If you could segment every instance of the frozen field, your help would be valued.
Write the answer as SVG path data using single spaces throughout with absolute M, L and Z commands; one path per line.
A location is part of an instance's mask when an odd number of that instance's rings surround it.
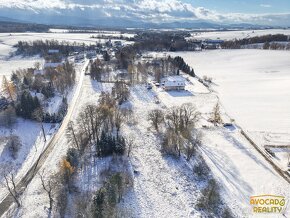
M 220 39 L 225 40 L 240 39 L 252 37 L 265 35 L 270 34 L 281 34 L 290 35 L 290 29 L 285 29 L 287 30 L 281 29 L 270 29 L 268 30 L 255 30 L 235 31 L 220 31 L 206 32 L 196 33 L 192 33 L 190 38 L 199 39 Z
M 10 79 L 10 75 L 11 75 L 13 71 L 20 69 L 25 69 L 34 66 L 35 62 L 39 62 L 42 63 L 43 61 L 43 59 L 38 57 L 33 57 L 31 58 L 14 58 L 7 60 L 3 59 L 2 61 L 0 58 L 0 84 L 2 84 L 2 77 L 5 76 L 8 78 L 6 79 Z
M 108 41 L 105 39 L 101 39 L 89 38 L 97 34 L 81 33 L 14 33 L 10 34 L 6 33 L 0 33 L 0 40 L 1 44 L 9 45 L 13 46 L 13 45 L 17 44 L 17 42 L 22 40 L 23 41 L 44 40 L 53 40 L 51 39 L 62 41 L 68 41 L 72 43 L 74 42 L 83 43 L 88 44 L 86 45 L 94 44 L 97 42 L 102 41 L 100 42 Z M 122 41 L 127 43 L 131 43 L 123 40 L 112 40 L 113 42 L 116 41 Z M 126 36 L 131 36 L 129 35 L 123 35 Z M 107 35 L 109 34 L 104 34 Z
M 194 68 L 197 75 L 201 76 L 206 75 L 212 77 L 214 83 L 213 87 L 217 92 L 227 112 L 243 127 L 248 130 L 253 131 L 282 132 L 290 132 L 290 101 L 290 92 L 289 88 L 290 82 L 290 52 L 282 51 L 246 50 L 214 50 L 216 51 L 196 52 L 194 53 L 190 52 L 174 53 L 174 55 L 182 56 L 186 62 Z

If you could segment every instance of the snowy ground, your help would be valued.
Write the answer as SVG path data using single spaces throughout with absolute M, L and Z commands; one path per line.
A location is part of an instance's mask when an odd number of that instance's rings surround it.
M 4 148 L 4 143 L 0 143 L 0 179 L 0 184 L 4 184 L 4 173 L 13 172 L 16 177 L 16 181 L 23 177 L 29 167 L 36 161 L 40 154 L 44 149 L 47 144 L 44 140 L 41 130 L 41 124 L 35 122 L 19 118 L 12 128 L 12 134 L 19 136 L 21 143 L 21 147 L 15 160 L 10 155 Z M 44 125 L 48 141 L 57 127 L 58 126 L 49 124 Z M 0 130 L 0 140 L 4 140 L 3 136 L 9 136 L 11 131 L 10 129 L 5 128 L 1 127 Z M 5 197 L 7 193 L 6 188 L 0 185 L 0 201 Z
M 2 76 L 6 76 L 8 80 L 10 77 L 13 71 L 20 69 L 26 69 L 32 67 L 34 67 L 35 62 L 38 62 L 43 63 L 44 60 L 42 58 L 36 57 L 25 58 L 15 57 L 8 60 L 4 58 L 2 60 L 1 57 L 0 55 L 0 84 L 2 84 Z M 8 52 L 5 56 L 9 55 Z M 1 90 L 1 86 L 0 88 Z
M 205 75 L 213 78 L 214 83 L 213 87 L 217 92 L 227 112 L 243 127 L 250 131 L 288 132 L 290 129 L 290 112 L 288 109 L 290 106 L 289 101 L 285 100 L 290 98 L 289 86 L 290 82 L 290 75 L 289 71 L 290 67 L 290 52 L 284 51 L 244 50 L 214 50 L 216 51 L 193 52 L 179 52 L 173 54 L 182 56 L 187 63 L 194 68 L 197 75 L 201 76 Z
M 50 40 L 67 41 L 73 43 L 73 42 L 82 43 L 89 45 L 91 44 L 94 45 L 98 42 L 104 42 L 108 40 L 106 39 L 98 39 L 92 38 L 90 37 L 96 34 L 82 33 L 11 33 L 11 35 L 7 33 L 0 33 L 0 40 L 1 44 L 9 45 L 11 46 L 15 45 L 19 41 L 23 41 L 44 40 Z M 112 42 L 117 41 L 121 41 L 124 43 L 133 43 L 123 40 L 111 40 Z
M 218 129 L 204 130 L 204 145 L 201 149 L 207 162 L 214 173 L 220 184 L 222 184 L 224 192 L 224 197 L 231 208 L 237 217 L 257 217 L 261 218 L 265 217 L 284 217 L 283 215 L 255 215 L 250 210 L 250 196 L 268 194 L 284 196 L 286 199 L 290 199 L 290 184 L 286 182 L 258 152 L 254 148 L 240 133 L 239 130 L 230 131 L 225 129 Z M 288 211 L 285 218 L 290 216 L 290 209 L 288 205 Z
M 203 32 L 195 32 L 190 35 L 192 36 L 188 38 L 191 39 L 214 39 L 212 40 L 218 39 L 225 40 L 240 39 L 252 37 L 265 35 L 270 34 L 281 34 L 290 35 L 290 29 L 270 29 L 268 30 L 253 30 L 233 31 L 223 31 Z
M 187 91 L 176 91 L 166 92 L 158 88 L 148 91 L 143 84 L 132 87 L 130 101 L 133 106 L 136 125 L 124 125 L 122 131 L 124 135 L 135 135 L 135 145 L 131 157 L 131 164 L 136 173 L 134 175 L 134 190 L 126 194 L 122 205 L 127 208 L 132 217 L 203 217 L 194 208 L 202 185 L 196 179 L 192 171 L 192 166 L 183 159 L 177 160 L 173 158 L 161 156 L 160 147 L 160 141 L 150 129 L 150 125 L 147 120 L 147 113 L 154 108 L 167 108 L 191 102 L 202 112 L 203 122 L 204 124 L 218 98 L 215 93 L 211 93 L 195 80 L 191 78 L 186 87 Z M 201 150 L 215 177 L 221 186 L 224 198 L 237 217 L 248 217 L 252 216 L 249 210 L 249 199 L 251 195 L 269 194 L 282 195 L 289 199 L 289 184 L 284 181 L 252 146 L 242 136 L 238 128 L 230 130 L 222 127 L 214 128 L 208 123 L 206 124 L 211 128 L 203 130 L 204 140 Z M 48 200 L 41 187 L 40 178 L 33 178 L 22 198 L 23 206 L 21 210 L 17 212 L 16 216 L 27 217 L 44 217 L 47 213 Z M 82 92 L 79 98 L 79 103 L 75 112 L 72 116 L 74 120 L 78 112 L 87 104 L 96 102 L 101 91 L 111 90 L 112 84 L 102 84 L 92 81 L 89 77 L 85 77 Z M 60 160 L 66 153 L 68 147 L 65 137 L 62 137 L 42 168 L 47 176 L 53 174 L 58 168 Z M 84 176 L 81 184 L 86 189 L 93 189 L 97 187 L 97 177 L 87 180 L 88 176 Z M 84 172 L 84 175 L 96 175 L 101 168 L 91 168 Z M 108 162 L 103 159 L 102 167 L 106 167 Z M 160 104 L 155 103 L 156 98 L 160 100 Z
M 188 64 L 194 68 L 197 75 L 201 76 L 205 75 L 213 78 L 214 83 L 212 87 L 217 93 L 225 109 L 230 116 L 235 119 L 240 126 L 245 129 L 254 140 L 262 147 L 265 145 L 290 145 L 290 110 L 289 112 L 290 104 L 286 99 L 290 98 L 289 86 L 290 82 L 290 76 L 289 72 L 290 66 L 290 52 L 286 51 L 252 50 L 213 50 L 215 51 L 191 52 L 183 52 L 173 53 L 176 55 L 182 56 Z M 278 158 L 274 159 L 283 169 L 287 169 L 287 155 L 288 149 L 281 149 L 277 152 Z
M 44 143 L 42 134 L 40 124 L 35 122 L 18 119 L 18 121 L 13 127 L 13 133 L 19 136 L 23 144 L 22 148 L 19 152 L 19 158 L 15 161 L 10 159 L 9 161 L 12 162 L 11 167 L 13 167 L 16 175 L 16 183 L 24 176 L 31 167 L 37 160 L 39 156 L 44 150 L 47 146 L 50 140 L 55 134 L 56 130 L 58 130 L 59 125 L 45 124 L 45 128 L 47 136 L 47 141 L 48 142 Z M 0 198 L 1 200 L 7 195 L 7 191 L 5 187 L 6 186 L 2 186 L 3 180 L 1 172 Z M 3 153 L 0 157 L 1 168 L 10 163 L 7 161 L 7 154 Z M 85 63 L 81 63 L 76 65 L 76 73 L 77 71 L 76 84 L 80 79 L 80 73 L 84 64 Z M 72 102 L 72 93 L 74 93 L 78 86 L 74 86 L 68 96 L 68 103 Z M 67 144 L 64 136 L 61 141 L 65 145 L 60 147 L 60 151 L 67 149 Z M 2 128 L 0 134 L 3 135 L 9 135 L 10 130 Z M 50 156 L 50 161 L 53 162 L 52 160 L 60 155 L 64 154 L 60 152 L 53 155 L 55 156 Z M 35 201 L 35 206 L 41 202 L 41 197 L 38 196 L 37 198 L 40 202 Z M 31 203 L 30 198 L 26 201 Z M 50 109 L 53 110 L 57 108 L 53 107 Z M 20 209 L 19 213 L 23 213 Z M 26 217 L 34 217 L 29 215 Z M 58 165 L 58 162 L 54 163 Z M 15 215 L 18 216 L 19 214 Z
M 249 198 L 254 195 L 269 194 L 285 196 L 286 199 L 290 199 L 290 186 L 273 168 L 254 148 L 241 134 L 239 127 L 235 127 L 229 129 L 221 127 L 217 128 L 211 127 L 208 129 L 203 129 L 203 145 L 201 148 L 204 157 L 222 187 L 223 192 L 223 196 L 229 206 L 235 214 L 236 217 L 256 217 L 250 211 Z M 179 105 L 186 102 L 191 102 L 196 105 L 204 118 L 207 118 L 217 100 L 215 93 L 209 94 L 193 94 L 201 91 L 197 87 L 197 80 L 195 82 L 191 92 L 193 96 L 187 95 L 187 91 L 181 92 L 164 92 L 160 91 L 158 94 L 159 99 L 167 106 L 175 105 Z M 222 110 L 222 115 L 224 120 L 228 118 L 226 111 Z M 287 211 L 286 216 L 290 216 L 290 210 Z M 273 217 L 282 217 L 282 215 L 272 216 Z M 186 88 L 190 90 L 190 84 Z M 261 217 L 268 217 L 262 215 Z

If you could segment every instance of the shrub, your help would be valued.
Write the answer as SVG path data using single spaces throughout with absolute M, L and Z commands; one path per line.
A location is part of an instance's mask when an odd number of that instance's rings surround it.
M 106 156 L 114 154 L 122 155 L 125 153 L 126 147 L 125 139 L 122 136 L 116 137 L 110 134 L 107 134 L 103 131 L 100 138 L 99 142 L 96 145 L 97 155 L 102 156 Z
M 77 168 L 79 161 L 78 163 L 79 154 L 77 150 L 78 149 L 73 148 L 69 148 L 67 152 L 66 160 L 70 163 L 71 166 L 75 168 L 76 166 Z
M 21 144 L 20 140 L 18 136 L 13 135 L 8 138 L 8 140 L 7 145 L 6 145 L 10 153 L 12 158 L 15 159 L 17 158 L 17 155 L 19 150 L 21 146 Z

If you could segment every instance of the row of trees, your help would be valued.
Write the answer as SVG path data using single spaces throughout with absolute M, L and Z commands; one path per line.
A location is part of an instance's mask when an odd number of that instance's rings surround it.
M 226 49 L 238 49 L 243 47 L 244 46 L 254 44 L 262 43 L 264 44 L 263 48 L 266 49 L 278 49 L 278 45 L 283 46 L 284 45 L 276 42 L 290 42 L 289 37 L 289 36 L 283 34 L 279 34 L 273 35 L 269 34 L 269 35 L 258 36 L 249 38 L 231 40 L 225 41 L 222 43 L 221 44 L 221 48 Z M 285 43 L 284 46 L 285 48 Z
M 86 49 L 89 49 L 93 46 L 87 46 L 83 43 L 79 43 L 75 42 L 72 43 L 67 41 L 60 41 L 56 40 L 52 39 L 54 40 L 42 40 L 28 41 L 30 42 L 24 41 L 18 41 L 18 42 L 15 46 L 17 49 L 16 54 L 19 55 L 25 55 L 29 56 L 36 55 L 40 55 L 44 56 L 48 54 L 48 50 L 52 49 L 56 49 L 59 50 L 60 54 L 67 56 L 71 53 L 74 52 L 78 51 L 82 51 Z
M 174 66 L 178 68 L 178 70 L 180 70 L 187 74 L 189 74 L 191 76 L 195 77 L 195 74 L 193 69 L 187 64 L 186 63 L 182 57 L 178 56 L 174 58 L 173 59 L 170 55 L 168 58 L 169 63 L 170 62 L 173 63 Z

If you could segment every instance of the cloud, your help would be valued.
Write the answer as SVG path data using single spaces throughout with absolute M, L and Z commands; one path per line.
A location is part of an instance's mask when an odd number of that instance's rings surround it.
M 272 6 L 268 4 L 260 4 L 260 7 L 269 8 L 273 7 Z
M 257 24 L 270 24 L 277 25 L 282 23 L 286 25 L 290 25 L 290 14 L 251 14 L 229 13 L 220 13 L 216 11 L 207 9 L 203 7 L 193 7 L 190 3 L 186 3 L 180 0 L 48 0 L 0 0 L 0 9 L 3 8 L 20 9 L 30 10 L 34 13 L 51 13 L 60 13 L 66 16 L 77 16 L 91 19 L 112 18 L 124 18 L 128 19 L 154 23 L 167 22 L 173 22 L 177 21 L 182 22 L 207 21 L 221 23 L 239 23 L 243 22 Z M 271 7 L 271 5 L 261 4 L 260 7 Z

